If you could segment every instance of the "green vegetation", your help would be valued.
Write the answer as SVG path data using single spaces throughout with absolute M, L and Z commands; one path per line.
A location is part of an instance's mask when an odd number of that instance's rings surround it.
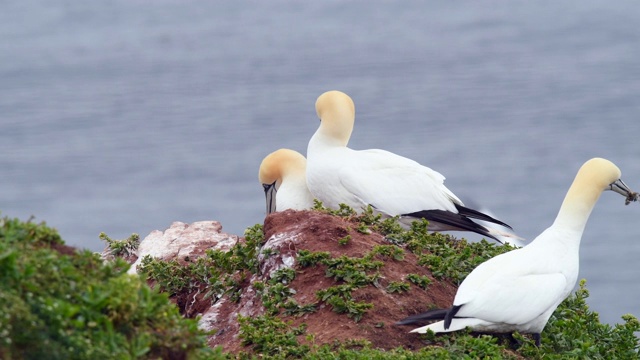
M 373 304 L 365 302 L 358 302 L 353 299 L 352 291 L 358 288 L 358 285 L 348 284 L 344 284 L 330 287 L 326 289 L 319 290 L 316 295 L 321 300 L 332 306 L 332 307 L 335 312 L 340 314 L 345 313 L 355 321 L 358 322 L 366 312 L 369 309 L 373 308 Z
M 276 317 L 270 316 L 259 316 L 257 317 L 239 317 L 239 321 L 244 345 L 250 345 L 256 353 L 260 353 L 263 357 L 279 359 L 294 358 L 301 358 L 311 349 L 306 345 L 301 345 L 297 339 L 297 336 L 305 333 L 305 327 L 293 328 L 288 324 Z
M 478 265 L 495 256 L 513 250 L 511 245 L 498 245 L 490 243 L 483 239 L 479 242 L 469 242 L 463 239 L 457 240 L 449 235 L 437 233 L 429 234 L 427 230 L 428 221 L 423 220 L 414 222 L 409 230 L 399 237 L 409 250 L 419 256 L 419 264 L 430 270 L 435 278 L 441 280 L 449 280 L 458 284 Z
M 267 284 L 258 281 L 252 284 L 261 297 L 262 303 L 267 314 L 272 315 L 276 315 L 280 313 L 280 309 L 283 309 L 285 315 L 293 315 L 298 316 L 316 311 L 316 303 L 301 305 L 292 297 L 296 292 L 285 285 L 294 280 L 296 274 L 294 269 L 285 268 L 276 271 L 272 274 Z
M 404 259 L 404 250 L 397 246 L 393 245 L 375 245 L 371 251 L 371 255 L 379 255 L 383 257 L 390 258 L 394 260 L 399 261 Z
M 567 357 L 583 359 L 640 359 L 638 339 L 634 333 L 640 331 L 640 323 L 636 317 L 629 315 L 622 316 L 624 323 L 613 326 L 606 324 L 601 324 L 597 313 L 589 310 L 586 300 L 589 295 L 585 280 L 581 280 L 579 289 L 573 295 L 566 299 L 554 313 L 542 334 L 542 346 L 538 349 L 529 341 L 519 350 L 522 355 L 533 358 L 541 358 L 549 356 L 545 354 L 563 354 Z
M 199 291 L 206 292 L 205 298 L 217 299 L 229 293 L 233 301 L 238 301 L 240 294 L 240 284 L 253 274 L 258 272 L 258 250 L 264 239 L 261 225 L 257 224 L 245 231 L 245 243 L 239 242 L 228 251 L 214 250 L 206 250 L 206 256 L 184 264 L 176 260 L 164 261 L 148 256 L 144 257 L 138 268 L 139 273 L 155 283 L 161 290 L 171 296 L 179 293 Z
M 364 286 L 376 284 L 380 274 L 374 272 L 384 265 L 384 261 L 374 260 L 374 257 L 378 254 L 382 254 L 385 256 L 398 256 L 394 248 L 385 246 L 376 248 L 362 258 L 357 258 L 342 256 L 335 258 L 331 258 L 329 254 L 325 252 L 312 253 L 302 249 L 298 254 L 299 263 L 304 267 L 313 266 L 320 264 L 326 266 L 325 275 L 343 284 L 331 287 L 318 291 L 316 294 L 319 300 L 325 302 L 331 306 L 336 313 L 344 313 L 358 322 L 366 312 L 368 310 L 373 308 L 373 304 L 355 301 L 351 292 Z
M 316 199 L 314 202 L 313 210 L 332 215 L 341 217 L 356 223 L 356 230 L 361 233 L 368 234 L 372 232 L 376 232 L 385 236 L 389 236 L 390 239 L 397 235 L 401 235 L 404 231 L 397 221 L 397 217 L 393 217 L 383 218 L 382 214 L 376 214 L 371 206 L 367 207 L 362 214 L 358 214 L 352 209 L 344 204 L 340 204 L 339 210 L 334 210 L 324 207 L 322 203 Z
M 366 343 L 354 346 L 347 341 L 333 345 L 311 346 L 304 345 L 295 339 L 295 335 L 300 335 L 305 332 L 305 328 L 294 328 L 277 318 L 260 318 L 250 323 L 254 326 L 243 326 L 241 335 L 247 344 L 258 344 L 265 353 L 274 354 L 276 350 L 289 354 L 291 358 L 318 359 L 476 359 L 482 358 L 501 359 L 636 359 L 640 357 L 638 339 L 633 333 L 640 331 L 640 324 L 636 318 L 630 315 L 623 316 L 625 323 L 614 326 L 599 323 L 597 314 L 589 310 L 585 300 L 589 294 L 582 280 L 579 290 L 564 302 L 560 306 L 543 332 L 542 344 L 540 348 L 535 347 L 533 340 L 518 334 L 513 334 L 522 344 L 520 348 L 514 351 L 507 339 L 488 335 L 475 335 L 465 331 L 443 335 L 426 334 L 422 336 L 425 347 L 417 351 L 411 351 L 401 348 L 385 351 L 375 349 Z M 343 288 L 335 287 L 328 289 L 327 293 L 349 292 L 348 286 L 343 285 Z M 284 358 L 273 355 L 264 358 Z M 313 335 L 307 335 L 307 340 L 313 339 Z
M 206 335 L 197 329 L 197 321 L 183 318 L 165 294 L 153 290 L 137 277 L 125 274 L 130 265 L 119 259 L 106 263 L 96 254 L 86 251 L 76 252 L 65 246 L 57 232 L 43 223 L 24 222 L 16 219 L 2 218 L 0 222 L 0 359 L 113 359 L 200 358 L 213 353 L 205 347 Z
M 351 237 L 352 236 L 348 235 L 344 237 L 339 239 L 338 240 L 339 245 L 341 245 L 343 246 L 348 244 L 351 239 Z
M 107 243 L 108 252 L 111 257 L 126 257 L 131 255 L 135 253 L 138 248 L 140 241 L 139 234 L 133 234 L 128 238 L 124 240 L 116 240 L 112 239 L 104 233 L 100 233 L 99 238 Z
M 412 274 L 407 274 L 406 278 L 407 280 L 421 288 L 426 290 L 431 281 L 428 276 L 423 276 L 416 274 L 410 273 Z
M 395 293 L 404 292 L 408 291 L 410 287 L 410 284 L 405 282 L 397 282 L 391 281 L 387 287 L 387 292 L 391 293 Z
M 299 250 L 297 260 L 299 264 L 303 267 L 307 267 L 312 266 L 325 261 L 330 258 L 330 254 L 327 252 L 311 252 L 307 250 Z
M 324 303 L 348 321 L 358 322 L 376 306 L 357 297 L 359 289 L 377 287 L 393 296 L 420 288 L 428 291 L 434 279 L 459 283 L 477 264 L 513 248 L 483 241 L 472 243 L 440 234 L 428 234 L 425 222 L 415 222 L 409 230 L 403 230 L 394 218 L 384 218 L 370 209 L 359 215 L 346 206 L 335 211 L 322 208 L 321 203 L 316 203 L 317 210 L 344 218 L 355 231 L 365 234 L 376 232 L 385 235 L 390 244 L 373 246 L 363 257 L 333 256 L 327 252 L 298 251 L 297 268 L 275 270 L 267 280 L 251 282 L 252 276 L 259 273 L 258 255 L 264 240 L 262 227 L 256 224 L 245 232 L 246 241 L 237 243 L 230 251 L 207 251 L 203 258 L 167 261 L 145 258 L 139 268 L 143 278 L 155 285 L 152 289 L 139 277 L 126 274 L 129 265 L 118 257 L 130 255 L 140 241 L 136 234 L 125 240 L 113 240 L 101 233 L 114 259 L 105 261 L 95 254 L 66 247 L 57 232 L 45 225 L 5 218 L 0 220 L 0 358 L 5 359 L 279 359 L 573 359 L 639 359 L 640 345 L 635 333 L 640 332 L 640 322 L 633 315 L 624 315 L 624 323 L 613 326 L 599 323 L 598 314 L 590 311 L 586 303 L 588 293 L 583 280 L 578 291 L 560 305 L 542 334 L 542 346 L 538 349 L 527 335 L 513 334 L 522 345 L 515 351 L 506 337 L 475 334 L 463 331 L 444 335 L 424 334 L 413 344 L 418 350 L 400 348 L 384 351 L 365 340 L 340 339 L 330 344 L 316 344 L 316 334 L 309 333 L 304 322 L 295 326 L 281 316 L 300 316 L 314 312 Z M 247 350 L 234 354 L 225 354 L 219 348 L 209 349 L 206 345 L 206 334 L 197 328 L 196 319 L 185 319 L 168 297 L 176 294 L 201 292 L 213 303 L 225 295 L 237 302 L 247 286 L 252 286 L 260 298 L 265 311 L 263 316 L 239 317 L 240 337 Z M 289 287 L 301 273 L 315 266 L 336 284 L 320 290 L 309 303 L 301 304 L 294 299 L 295 290 Z M 397 281 L 381 278 L 380 273 L 385 265 L 415 255 L 428 275 L 409 273 Z M 336 247 L 352 246 L 350 236 Z M 369 325 L 384 329 L 386 325 L 381 322 Z M 262 251 L 263 255 L 273 255 L 273 251 Z

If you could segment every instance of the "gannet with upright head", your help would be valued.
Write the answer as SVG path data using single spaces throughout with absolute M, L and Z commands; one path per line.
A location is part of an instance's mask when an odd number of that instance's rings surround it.
M 267 214 L 277 211 L 282 211 L 288 209 L 301 210 L 313 208 L 313 198 L 307 187 L 305 174 L 306 168 L 306 160 L 304 156 L 295 151 L 287 149 L 280 149 L 266 156 L 261 163 L 259 171 L 259 181 L 263 186 L 266 198 L 266 208 Z
M 495 235 L 506 235 L 503 233 L 476 223 L 471 219 L 479 219 L 506 226 L 506 224 L 490 216 L 466 207 L 444 184 L 444 176 L 437 172 L 414 161 L 387 151 L 377 149 L 357 151 L 347 147 L 353 128 L 355 117 L 355 106 L 350 97 L 340 91 L 330 91 L 321 95 L 316 102 L 316 111 L 321 121 L 320 126 L 309 142 L 307 154 L 307 185 L 314 197 L 323 202 L 325 206 L 336 209 L 341 202 L 359 211 L 370 205 L 378 212 L 391 216 L 400 216 L 400 221 L 407 225 L 417 219 L 423 218 L 429 220 L 429 229 L 433 231 L 455 230 L 475 232 L 498 240 Z
M 612 190 L 626 197 L 626 204 L 637 200 L 638 194 L 630 190 L 620 178 L 621 173 L 617 166 L 605 159 L 595 158 L 588 161 L 580 168 L 564 200 L 554 223 L 526 246 L 497 256 L 481 264 L 468 275 L 459 287 L 451 308 L 432 310 L 406 318 L 398 323 L 403 325 L 428 320 L 443 320 L 411 331 L 425 334 L 429 329 L 437 333 L 461 330 L 467 327 L 480 332 L 510 333 L 514 331 L 533 334 L 537 345 L 540 345 L 540 334 L 555 309 L 570 293 L 576 284 L 579 268 L 579 246 L 584 229 L 592 209 L 603 191 Z

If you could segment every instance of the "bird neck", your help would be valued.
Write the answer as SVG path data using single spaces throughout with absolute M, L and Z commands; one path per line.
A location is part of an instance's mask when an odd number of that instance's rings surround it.
M 321 126 L 311 138 L 308 147 L 308 152 L 307 156 L 312 156 L 311 153 L 315 150 L 321 150 L 326 148 L 345 147 L 347 146 L 349 139 L 348 135 L 347 137 L 341 136 L 341 133 L 324 128 Z
M 339 146 L 347 146 L 349 140 L 354 127 L 355 117 L 353 109 L 347 106 L 336 106 L 334 107 L 323 111 L 320 126 L 318 130 L 325 137 L 324 141 L 333 144 L 339 144 Z
M 291 168 L 284 174 L 283 175 L 282 180 L 283 184 L 285 182 L 298 183 L 296 184 L 302 183 L 306 184 L 306 169 L 307 168 L 304 167 L 300 168 Z
M 558 226 L 582 233 L 585 227 L 589 217 L 594 207 L 602 192 L 602 190 L 589 183 L 581 182 L 576 178 L 566 195 L 559 212 L 554 222 L 554 226 Z

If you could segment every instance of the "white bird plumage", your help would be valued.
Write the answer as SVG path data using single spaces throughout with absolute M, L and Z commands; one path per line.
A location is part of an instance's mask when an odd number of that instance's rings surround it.
M 435 323 L 415 329 L 411 332 L 425 333 L 429 329 L 437 333 L 455 331 L 469 327 L 476 331 L 501 333 L 517 331 L 534 334 L 536 345 L 540 345 L 540 334 L 555 309 L 571 292 L 577 281 L 579 266 L 579 248 L 583 232 L 590 214 L 601 193 L 606 190 L 613 190 L 625 196 L 628 202 L 636 200 L 638 195 L 630 190 L 620 179 L 620 169 L 610 161 L 598 157 L 586 162 L 579 170 L 565 198 L 554 222 L 527 246 L 497 256 L 481 264 L 468 275 L 459 287 L 451 309 L 433 310 L 406 318 L 397 324 L 408 324 L 429 320 L 442 320 Z
M 258 176 L 261 183 L 265 191 L 267 214 L 277 211 L 283 211 L 287 209 L 301 210 L 313 208 L 313 197 L 307 188 L 306 179 L 306 160 L 303 155 L 293 150 L 287 149 L 279 149 L 266 156 L 261 163 Z
M 400 216 L 400 221 L 407 224 L 422 217 L 430 221 L 429 229 L 435 231 L 455 230 L 472 231 L 497 240 L 496 235 L 505 235 L 505 233 L 480 225 L 470 219 L 474 218 L 508 226 L 502 222 L 487 215 L 466 207 L 444 184 L 445 176 L 410 159 L 382 150 L 376 149 L 356 151 L 347 147 L 353 128 L 355 117 L 355 106 L 350 97 L 340 91 L 327 91 L 316 100 L 316 110 L 321 121 L 320 126 L 309 142 L 307 153 L 307 185 L 313 196 L 330 208 L 338 208 L 340 203 L 344 203 L 358 212 L 370 205 L 378 212 L 391 216 Z

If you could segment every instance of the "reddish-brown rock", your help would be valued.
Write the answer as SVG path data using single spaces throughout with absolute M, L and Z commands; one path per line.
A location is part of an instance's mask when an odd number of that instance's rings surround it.
M 355 230 L 358 225 L 342 218 L 313 211 L 286 211 L 269 215 L 264 222 L 265 242 L 261 250 L 272 249 L 270 256 L 259 255 L 260 273 L 243 281 L 240 301 L 234 303 L 224 296 L 212 304 L 211 299 L 204 301 L 201 295 L 175 296 L 171 298 L 178 303 L 187 298 L 192 302 L 185 315 L 191 317 L 201 314 L 200 323 L 201 328 L 217 331 L 209 339 L 209 346 L 222 346 L 227 353 L 245 349 L 241 346 L 237 316 L 257 316 L 265 313 L 260 297 L 252 285 L 256 281 L 267 282 L 274 271 L 286 267 L 293 267 L 296 271 L 296 278 L 288 286 L 295 290 L 294 299 L 302 305 L 318 302 L 318 310 L 300 317 L 282 315 L 283 320 L 292 322 L 292 326 L 307 325 L 306 334 L 313 334 L 316 345 L 341 341 L 363 339 L 370 341 L 374 347 L 388 349 L 400 346 L 411 349 L 420 347 L 417 335 L 407 333 L 412 327 L 393 325 L 397 320 L 433 307 L 449 307 L 455 294 L 455 286 L 447 282 L 435 281 L 428 270 L 418 265 L 416 256 L 406 250 L 402 261 L 379 257 L 385 264 L 379 269 L 380 277 L 376 286 L 371 285 L 353 291 L 354 300 L 372 303 L 373 307 L 357 322 L 343 314 L 336 314 L 329 305 L 317 301 L 316 291 L 339 284 L 333 279 L 325 276 L 326 266 L 320 265 L 303 268 L 297 262 L 296 258 L 299 250 L 320 251 L 328 252 L 333 256 L 361 257 L 370 252 L 375 245 L 390 245 L 382 236 L 376 233 L 363 234 Z M 152 232 L 141 244 L 139 254 L 161 255 L 164 260 L 188 257 L 192 260 L 203 255 L 206 248 L 230 249 L 236 242 L 245 240 L 222 232 L 218 222 L 199 222 L 191 225 L 176 223 L 164 232 Z M 426 291 L 412 284 L 408 292 L 389 294 L 385 287 L 392 281 L 406 281 L 405 276 L 410 273 L 429 276 L 433 281 Z M 345 246 L 337 242 L 349 234 L 350 239 Z M 298 340 L 305 342 L 305 336 L 301 335 Z
M 292 320 L 294 325 L 307 324 L 307 333 L 315 334 L 315 344 L 333 343 L 335 339 L 341 341 L 352 339 L 366 339 L 376 347 L 388 349 L 400 346 L 411 348 L 419 336 L 407 333 L 412 327 L 394 325 L 395 322 L 409 315 L 424 311 L 431 306 L 442 307 L 449 307 L 455 295 L 456 288 L 451 284 L 434 280 L 426 291 L 412 285 L 407 292 L 390 294 L 385 290 L 390 281 L 406 281 L 405 276 L 411 273 L 427 275 L 433 280 L 430 273 L 423 267 L 417 265 L 417 257 L 406 250 L 403 260 L 381 259 L 385 264 L 379 271 L 381 275 L 378 287 L 368 286 L 354 291 L 354 300 L 374 303 L 374 308 L 370 310 L 357 322 L 343 314 L 337 314 L 327 305 L 321 305 L 317 311 L 298 318 L 293 317 L 286 320 Z M 295 240 L 282 243 L 279 249 L 282 253 L 293 254 L 302 249 L 314 252 L 325 251 L 336 257 L 343 255 L 350 257 L 361 257 L 371 251 L 375 245 L 391 245 L 380 234 L 363 234 L 355 230 L 358 225 L 341 218 L 312 211 L 286 211 L 268 216 L 265 220 L 264 229 L 266 239 L 278 238 L 284 234 L 286 238 Z M 325 266 L 306 268 L 298 272 L 290 287 L 296 290 L 295 299 L 302 304 L 317 301 L 316 292 L 321 289 L 336 285 L 334 280 L 325 276 Z M 346 245 L 339 245 L 338 240 L 348 235 L 350 239 Z

